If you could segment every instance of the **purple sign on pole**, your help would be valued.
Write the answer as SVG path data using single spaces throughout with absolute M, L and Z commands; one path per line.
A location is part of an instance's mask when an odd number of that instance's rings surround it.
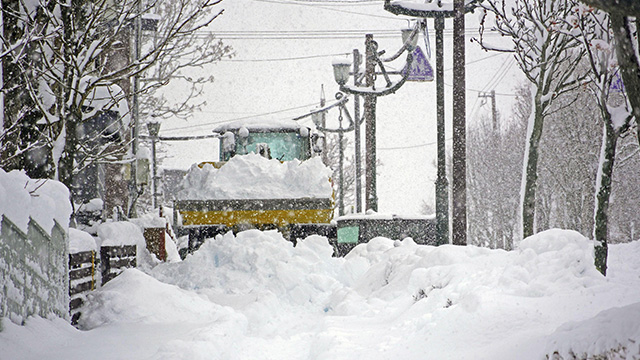
M 420 47 L 416 47 L 413 53 L 413 60 L 410 66 L 409 73 L 407 81 L 433 81 L 434 79 L 433 69 L 422 51 Z
M 617 92 L 624 92 L 624 85 L 623 81 L 619 72 L 617 69 L 614 75 L 610 86 L 610 90 Z

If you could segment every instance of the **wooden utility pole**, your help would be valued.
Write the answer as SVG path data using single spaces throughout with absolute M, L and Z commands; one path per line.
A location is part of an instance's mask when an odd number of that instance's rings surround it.
M 366 190 L 365 192 L 366 210 L 378 211 L 378 203 L 376 187 L 376 96 L 367 94 L 364 98 L 364 112 L 366 128 L 365 133 L 366 159 Z M 365 84 L 368 88 L 374 86 L 375 76 L 375 51 L 372 34 L 367 34 L 365 42 Z
M 465 103 L 466 99 L 465 68 L 465 41 L 464 0 L 454 0 L 453 41 L 454 60 L 453 67 L 453 129 L 452 190 L 452 218 L 453 222 L 452 229 L 452 244 L 457 245 L 467 245 L 466 186 L 466 108 Z
M 496 105 L 495 90 L 492 90 L 488 93 L 479 93 L 478 97 L 481 98 L 491 98 L 492 108 L 492 124 L 494 132 L 498 131 L 497 110 Z
M 449 203 L 448 184 L 446 172 L 445 122 L 444 78 L 444 37 L 443 32 L 445 25 L 444 16 L 438 16 L 434 18 L 434 25 L 436 33 L 436 92 L 437 114 L 437 168 L 436 191 L 436 222 L 437 244 L 449 244 Z

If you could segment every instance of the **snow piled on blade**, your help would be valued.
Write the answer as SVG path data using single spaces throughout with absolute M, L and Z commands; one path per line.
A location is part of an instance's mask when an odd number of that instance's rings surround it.
M 210 164 L 206 164 L 201 168 L 193 164 L 182 183 L 177 198 L 184 200 L 264 199 L 285 198 L 303 198 L 307 197 L 322 198 L 329 198 L 333 192 L 329 181 L 331 170 L 324 165 L 318 156 L 305 161 L 294 160 L 281 163 L 275 159 L 267 159 L 256 154 L 249 154 L 233 157 L 218 170 Z

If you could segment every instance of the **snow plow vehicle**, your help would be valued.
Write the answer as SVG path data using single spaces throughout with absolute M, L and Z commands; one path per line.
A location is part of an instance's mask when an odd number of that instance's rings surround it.
M 189 235 L 188 251 L 194 251 L 208 238 L 230 231 L 235 232 L 248 229 L 277 229 L 292 241 L 315 233 L 335 239 L 336 225 L 331 223 L 335 205 L 330 177 L 332 171 L 324 165 L 318 155 L 322 138 L 312 133 L 311 129 L 292 121 L 233 122 L 214 129 L 220 138 L 219 161 L 193 164 L 182 182 L 174 203 L 175 228 Z

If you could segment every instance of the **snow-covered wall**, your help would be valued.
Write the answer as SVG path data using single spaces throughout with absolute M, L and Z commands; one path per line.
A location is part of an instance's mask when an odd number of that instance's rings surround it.
M 69 248 L 67 238 L 69 219 L 71 212 L 68 189 L 59 182 L 51 180 L 31 179 L 19 171 L 6 172 L 0 168 L 0 285 L 0 318 L 7 318 L 20 325 L 30 315 L 46 316 L 53 314 L 63 318 L 68 318 L 69 297 L 68 292 L 68 256 Z

